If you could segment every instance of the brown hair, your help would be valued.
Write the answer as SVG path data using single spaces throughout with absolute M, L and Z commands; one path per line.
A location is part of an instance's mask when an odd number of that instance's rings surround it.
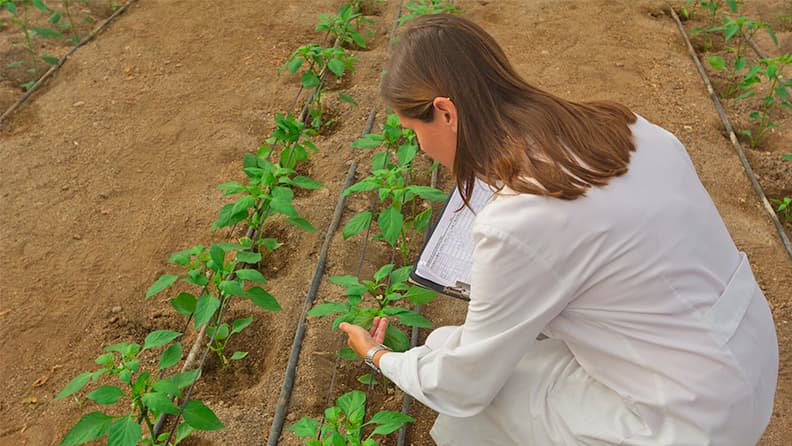
M 635 150 L 629 125 L 637 119 L 624 105 L 608 102 L 578 103 L 567 101 L 530 85 L 517 74 L 497 42 L 475 23 L 454 15 L 438 14 L 415 18 L 394 44 L 382 83 L 381 93 L 386 102 L 403 116 L 428 122 L 433 120 L 433 98 L 450 97 L 457 109 L 457 150 L 453 167 L 458 187 L 467 205 L 476 177 L 493 186 L 499 180 L 514 191 L 571 200 L 585 194 L 589 187 L 606 185 L 609 179 L 627 172 L 631 151 Z

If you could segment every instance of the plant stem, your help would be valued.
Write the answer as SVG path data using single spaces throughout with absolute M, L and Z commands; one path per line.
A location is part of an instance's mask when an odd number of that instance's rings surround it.
M 67 19 L 73 35 L 75 39 L 75 43 L 79 42 L 80 37 L 76 28 L 75 23 L 72 18 L 71 11 L 70 13 L 71 0 L 62 0 Z
M 22 26 L 26 41 L 27 46 L 27 50 L 31 56 L 32 66 L 35 80 L 39 80 L 39 74 L 37 64 L 37 55 L 33 46 L 33 41 L 29 27 L 30 26 L 28 18 L 28 7 L 26 2 L 22 2 L 23 18 L 22 22 L 19 24 Z

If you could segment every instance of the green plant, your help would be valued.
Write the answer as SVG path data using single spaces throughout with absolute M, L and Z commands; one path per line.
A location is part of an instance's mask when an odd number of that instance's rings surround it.
M 118 384 L 105 384 L 88 393 L 84 398 L 105 406 L 115 405 L 117 415 L 111 415 L 101 411 L 94 411 L 83 416 L 69 431 L 61 442 L 59 446 L 72 446 L 86 443 L 107 436 L 108 446 L 164 445 L 169 433 L 154 436 L 154 420 L 161 414 L 179 414 L 179 408 L 173 400 L 182 397 L 182 389 L 190 385 L 199 373 L 197 369 L 179 373 L 163 379 L 156 379 L 154 375 L 171 368 L 180 361 L 183 351 L 180 342 L 173 343 L 160 354 L 157 371 L 153 373 L 145 370 L 141 355 L 148 351 L 166 346 L 182 335 L 178 331 L 160 330 L 149 333 L 142 347 L 138 344 L 125 342 L 105 347 L 105 353 L 96 358 L 95 362 L 103 367 L 94 371 L 87 371 L 74 378 L 54 399 L 57 400 L 77 394 L 90 382 L 96 384 L 102 378 Z M 182 415 L 184 420 L 177 428 L 176 442 L 169 445 L 178 444 L 194 430 L 215 430 L 224 427 L 212 410 L 198 400 L 192 399 L 186 403 Z M 141 421 L 146 425 L 147 435 L 142 432 Z
M 408 12 L 402 15 L 399 19 L 399 26 L 419 16 L 424 15 L 446 13 L 458 13 L 462 11 L 454 5 L 453 2 L 446 0 L 412 0 L 404 6 Z
M 341 445 L 368 446 L 375 446 L 379 444 L 373 437 L 377 435 L 387 435 L 403 427 L 407 423 L 416 421 L 412 418 L 399 412 L 382 410 L 376 413 L 368 422 L 364 423 L 366 394 L 361 391 L 354 390 L 340 396 L 336 401 L 336 405 L 325 409 L 324 419 L 325 423 L 320 427 L 320 422 L 314 418 L 304 417 L 286 429 L 293 431 L 298 438 L 305 438 L 304 444 L 308 446 L 337 446 Z M 363 440 L 363 429 L 367 426 L 375 427 Z
M 308 89 L 315 89 L 309 101 L 308 110 L 312 118 L 310 123 L 313 128 L 318 129 L 330 123 L 323 121 L 323 89 L 318 87 L 322 85 L 321 77 L 327 69 L 340 79 L 347 73 L 354 73 L 354 64 L 359 61 L 340 46 L 325 48 L 318 44 L 307 44 L 296 49 L 279 69 L 278 74 L 287 69 L 291 74 L 295 74 L 303 68 L 303 73 L 300 78 L 302 87 Z M 353 98 L 345 94 L 338 92 L 339 99 L 349 103 L 356 104 Z
M 388 264 L 381 267 L 373 276 L 373 280 L 363 280 L 351 275 L 330 277 L 330 282 L 345 287 L 344 295 L 348 300 L 344 302 L 328 302 L 317 305 L 308 312 L 308 316 L 325 316 L 340 314 L 333 321 L 334 330 L 342 322 L 349 322 L 370 329 L 374 317 L 384 317 L 395 316 L 403 325 L 427 328 L 432 328 L 431 322 L 417 312 L 393 304 L 405 299 L 416 305 L 428 303 L 437 296 L 437 292 L 406 283 L 412 266 L 407 266 L 395 269 L 393 264 Z M 409 338 L 402 330 L 393 325 L 388 325 L 383 343 L 395 351 L 406 351 L 410 346 Z M 346 359 L 354 359 L 358 357 L 348 347 L 342 350 L 342 356 Z
M 768 23 L 749 20 L 746 17 L 742 16 L 735 19 L 728 17 L 724 17 L 722 26 L 711 28 L 710 32 L 723 31 L 724 40 L 728 42 L 736 36 L 736 45 L 733 47 L 727 47 L 728 50 L 734 52 L 734 62 L 732 66 L 733 70 L 727 71 L 727 86 L 723 96 L 726 97 L 731 97 L 735 95 L 739 89 L 739 74 L 748 67 L 748 62 L 744 55 L 748 40 L 752 38 L 761 29 L 765 29 L 777 46 L 778 44 L 777 37 Z M 711 56 L 707 60 L 715 70 L 722 71 L 726 69 L 726 63 L 725 59 L 719 56 Z
M 349 45 L 354 44 L 361 48 L 366 48 L 366 41 L 359 32 L 359 28 L 363 22 L 369 23 L 373 23 L 371 20 L 367 19 L 352 5 L 342 5 L 337 15 L 321 14 L 319 17 L 320 22 L 316 25 L 316 31 L 325 31 L 330 35 L 337 37 L 342 42 Z
M 11 22 L 17 24 L 22 30 L 24 37 L 24 47 L 30 58 L 30 68 L 27 70 L 33 75 L 33 79 L 20 85 L 26 90 L 29 90 L 36 82 L 40 77 L 38 62 L 39 56 L 35 42 L 35 38 L 39 36 L 45 38 L 63 38 L 62 34 L 54 29 L 32 25 L 29 15 L 31 6 L 43 12 L 50 14 L 50 22 L 54 23 L 58 21 L 59 16 L 47 7 L 42 0 L 0 0 L 0 7 L 3 7 L 11 13 Z M 58 58 L 46 54 L 39 57 L 44 61 L 53 65 L 59 62 Z M 7 66 L 10 68 L 22 65 L 22 61 L 13 61 Z
M 271 217 L 277 214 L 283 215 L 286 222 L 303 230 L 312 232 L 316 229 L 305 219 L 300 216 L 292 204 L 294 197 L 293 187 L 308 189 L 323 188 L 322 184 L 306 176 L 297 175 L 295 168 L 297 163 L 308 159 L 311 152 L 318 151 L 310 138 L 313 131 L 305 128 L 305 124 L 294 119 L 291 115 L 285 116 L 278 114 L 275 119 L 276 127 L 266 145 L 259 148 L 257 154 L 248 153 L 244 155 L 243 168 L 248 180 L 247 184 L 234 181 L 222 184 L 218 187 L 226 195 L 243 194 L 240 198 L 222 208 L 216 221 L 211 228 L 217 229 L 234 225 L 245 220 L 250 226 L 258 227 L 272 221 Z M 270 251 L 276 247 L 272 240 L 260 238 L 254 242 Z M 277 163 L 269 161 L 270 156 L 277 146 L 284 146 Z M 262 228 L 258 234 L 266 233 Z
M 267 281 L 258 270 L 238 267 L 248 264 L 256 264 L 261 258 L 261 254 L 249 251 L 253 244 L 250 239 L 243 239 L 240 244 L 226 243 L 214 243 L 208 248 L 203 245 L 198 245 L 172 254 L 168 262 L 180 266 L 186 271 L 181 274 L 164 274 L 151 285 L 146 294 L 147 299 L 153 297 L 171 286 L 179 280 L 199 288 L 198 293 L 181 292 L 169 301 L 176 312 L 192 318 L 196 329 L 207 323 L 207 333 L 213 340 L 209 348 L 216 353 L 223 367 L 227 367 L 230 361 L 238 360 L 247 356 L 247 352 L 236 351 L 229 358 L 225 353 L 225 348 L 231 336 L 240 332 L 252 323 L 252 317 L 239 318 L 230 324 L 221 321 L 217 310 L 226 304 L 229 299 L 235 296 L 250 300 L 255 305 L 266 310 L 278 312 L 282 310 L 276 299 L 259 285 L 266 285 Z M 225 261 L 231 251 L 235 253 L 232 261 Z M 248 282 L 254 285 L 247 288 Z
M 782 73 L 785 67 L 792 64 L 792 54 L 786 54 L 779 57 L 760 60 L 759 65 L 751 67 L 738 88 L 747 91 L 739 96 L 738 99 L 743 99 L 754 95 L 754 86 L 761 83 L 766 79 L 768 83 L 767 94 L 761 98 L 762 108 L 758 111 L 751 111 L 749 118 L 754 124 L 754 130 L 746 129 L 738 132 L 748 137 L 752 148 L 756 148 L 767 131 L 780 125 L 770 120 L 770 111 L 779 106 L 792 109 L 787 89 L 792 87 L 792 80 L 784 78 Z
M 776 211 L 782 216 L 784 223 L 792 222 L 792 197 L 784 197 L 781 199 L 776 199 L 770 200 L 777 206 Z M 792 154 L 782 154 L 782 158 L 787 161 L 792 162 Z
M 420 202 L 418 198 L 434 202 L 444 201 L 448 198 L 446 192 L 427 186 L 407 184 L 407 174 L 412 168 L 414 159 L 418 149 L 414 133 L 409 130 L 402 129 L 395 114 L 390 114 L 387 119 L 382 133 L 366 135 L 352 145 L 356 148 L 369 148 L 385 146 L 386 150 L 373 157 L 371 175 L 352 185 L 343 192 L 345 196 L 356 193 L 376 190 L 382 209 L 378 212 L 376 221 L 380 232 L 373 238 L 385 240 L 391 246 L 398 247 L 405 265 L 408 261 L 410 235 L 425 231 L 431 219 L 432 209 Z M 374 219 L 374 213 L 370 211 L 363 211 L 352 217 L 344 227 L 342 232 L 345 239 L 350 238 L 368 228 Z

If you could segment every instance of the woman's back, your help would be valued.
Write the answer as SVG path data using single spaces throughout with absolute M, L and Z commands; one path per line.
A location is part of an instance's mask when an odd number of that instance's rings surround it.
M 636 146 L 626 174 L 613 178 L 606 187 L 592 187 L 584 197 L 569 201 L 530 195 L 503 194 L 478 215 L 475 233 L 498 232 L 534 256 L 526 268 L 539 261 L 550 273 L 539 277 L 529 274 L 516 277 L 511 297 L 523 301 L 513 318 L 532 318 L 537 297 L 531 293 L 537 280 L 558 282 L 567 305 L 542 331 L 547 336 L 564 341 L 586 373 L 634 404 L 655 440 L 666 438 L 675 442 L 708 438 L 712 444 L 751 444 L 757 441 L 771 413 L 777 365 L 777 346 L 771 315 L 744 256 L 736 249 L 715 207 L 700 182 L 683 146 L 673 135 L 641 118 L 631 128 Z M 525 296 L 516 296 L 521 288 L 526 290 Z

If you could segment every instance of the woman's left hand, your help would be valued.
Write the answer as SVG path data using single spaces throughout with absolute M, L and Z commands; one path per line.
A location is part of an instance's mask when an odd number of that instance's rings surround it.
M 368 352 L 371 348 L 380 344 L 384 341 L 387 325 L 387 318 L 375 317 L 370 330 L 364 328 L 359 326 L 344 322 L 339 325 L 339 329 L 348 334 L 348 344 L 355 352 L 359 357 L 365 357 Z

